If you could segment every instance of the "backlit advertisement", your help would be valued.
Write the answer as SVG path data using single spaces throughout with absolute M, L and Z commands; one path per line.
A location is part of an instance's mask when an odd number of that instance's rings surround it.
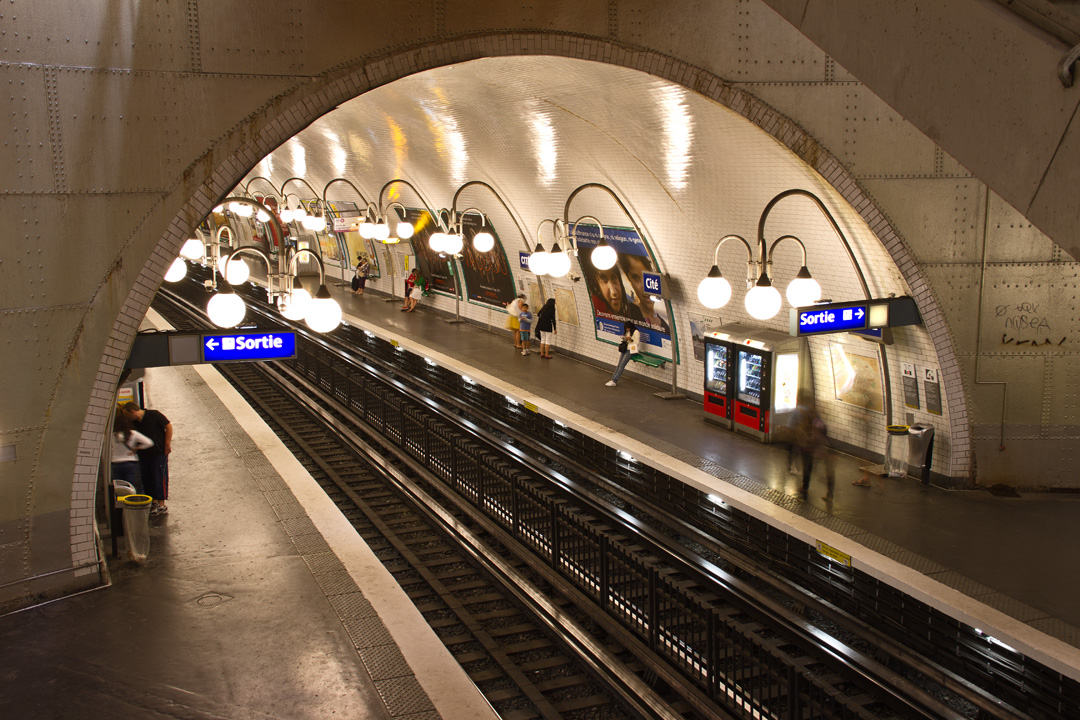
M 670 360 L 673 352 L 670 305 L 665 301 L 653 302 L 644 287 L 646 275 L 657 271 L 641 238 L 632 229 L 604 227 L 603 238 L 616 252 L 618 259 L 612 269 L 602 270 L 593 267 L 590 257 L 592 251 L 600 242 L 600 231 L 597 226 L 581 224 L 575 228 L 579 253 L 578 257 L 586 282 L 594 317 L 597 338 L 606 342 L 619 343 L 624 332 L 625 323 L 631 322 L 639 329 L 644 347 L 642 352 Z

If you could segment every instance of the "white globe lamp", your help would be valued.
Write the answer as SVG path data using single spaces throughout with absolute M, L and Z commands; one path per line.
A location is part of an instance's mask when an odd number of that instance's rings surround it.
M 528 266 L 530 271 L 539 276 L 547 274 L 547 263 L 549 255 L 546 251 L 544 251 L 542 246 L 538 243 L 534 252 L 528 257 Z
M 612 268 L 615 264 L 617 260 L 617 255 L 614 249 L 601 240 L 601 244 L 594 248 L 590 256 L 590 260 L 596 269 L 606 270 Z
M 699 300 L 706 308 L 717 309 L 725 306 L 731 298 L 732 290 L 730 284 L 721 274 L 718 267 L 714 265 L 707 276 L 700 282 L 697 291 Z
M 411 238 L 414 233 L 414 226 L 408 222 L 399 222 L 396 230 L 397 234 L 397 237 L 401 239 L 406 239 Z
M 463 245 L 463 237 L 459 234 L 454 233 L 450 234 L 446 234 L 443 243 L 443 251 L 451 255 L 456 255 L 461 252 Z
M 566 276 L 570 269 L 571 265 L 570 257 L 568 252 L 559 252 L 554 249 L 548 255 L 546 267 L 546 273 L 552 277 L 559 278 Z
M 301 203 L 299 206 L 293 209 L 293 219 L 302 222 L 308 215 L 307 211 Z
M 480 232 L 475 234 L 472 241 L 474 249 L 479 252 L 489 252 L 494 246 L 494 238 L 492 234 L 487 232 Z
M 374 239 L 375 224 L 366 219 L 359 225 L 358 231 L 362 238 L 367 239 Z
M 230 202 L 229 207 L 230 211 L 240 217 L 249 218 L 254 215 L 255 209 L 251 206 L 245 203 L 237 202 Z
M 325 285 L 321 285 L 314 298 L 309 301 L 305 318 L 307 325 L 316 332 L 329 332 L 340 325 L 342 318 L 342 311 L 339 304 L 332 298 Z
M 390 236 L 390 229 L 388 223 L 382 222 L 375 225 L 373 231 L 373 239 L 380 241 L 386 241 Z
M 788 303 L 793 307 L 806 307 L 817 303 L 821 298 L 822 292 L 819 283 L 812 278 L 806 266 L 803 266 L 788 286 L 785 293 Z
M 296 281 L 291 292 L 282 297 L 279 306 L 280 311 L 283 316 L 289 320 L 298 321 L 303 320 L 306 316 L 308 310 L 308 306 L 312 299 L 310 294 Z
M 766 320 L 775 316 L 781 308 L 782 300 L 779 291 L 772 287 L 771 282 L 763 275 L 755 286 L 749 290 L 745 298 L 745 308 L 752 317 L 759 320 Z
M 207 313 L 211 321 L 219 327 L 226 328 L 234 327 L 242 321 L 246 313 L 246 306 L 241 298 L 229 288 L 212 296 L 207 305 Z
M 256 216 L 259 222 L 266 223 L 270 220 L 270 215 L 265 209 L 259 208 L 256 212 Z
M 294 213 L 292 209 L 286 208 L 280 212 L 279 216 L 282 223 L 287 224 L 291 223 L 294 218 Z
M 202 240 L 197 238 L 187 239 L 180 251 L 180 255 L 185 258 L 193 260 L 202 260 L 205 250 L 205 246 Z
M 437 253 L 443 251 L 446 234 L 441 232 L 434 232 L 429 237 L 429 246 L 431 250 Z
M 180 281 L 186 276 L 187 270 L 187 264 L 183 258 L 176 258 L 173 262 L 164 276 L 164 280 L 171 283 Z

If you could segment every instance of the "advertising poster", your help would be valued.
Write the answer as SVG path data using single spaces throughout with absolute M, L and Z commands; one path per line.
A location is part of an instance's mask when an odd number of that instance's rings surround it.
M 489 221 L 486 226 L 482 226 L 480 216 L 469 213 L 462 218 L 463 245 L 461 261 L 462 273 L 469 301 L 504 309 L 516 295 L 513 278 L 504 249 L 498 236 Z M 495 239 L 495 246 L 487 252 L 477 252 L 471 243 L 475 235 L 482 230 L 491 233 Z
M 832 364 L 835 397 L 838 401 L 875 412 L 884 413 L 883 391 L 879 359 L 875 353 L 871 354 L 840 343 L 830 342 L 830 352 Z
M 344 228 L 341 232 L 334 232 L 347 258 L 345 263 L 347 267 L 355 268 L 359 253 L 366 254 L 371 264 L 370 277 L 381 277 L 381 265 L 372 241 L 363 239 L 358 232 L 359 223 L 362 218 L 361 213 L 356 203 L 347 201 L 329 202 L 329 215 L 332 224 L 334 219 L 340 218 L 343 222 L 338 224 Z
M 626 321 L 631 322 L 639 329 L 645 353 L 671 360 L 672 354 L 670 308 L 667 302 L 653 303 L 645 292 L 643 273 L 656 271 L 644 243 L 632 229 L 604 227 L 604 239 L 617 253 L 618 261 L 610 270 L 600 270 L 591 265 L 590 254 L 600 241 L 600 230 L 596 225 L 576 225 L 579 263 L 585 278 L 594 315 L 596 336 L 600 340 L 617 344 L 621 339 Z
M 692 342 L 695 360 L 703 361 L 705 358 L 705 344 L 704 339 L 707 334 L 716 330 L 721 326 L 721 320 L 719 317 L 707 316 L 696 313 L 688 313 L 692 338 Z
M 452 266 L 450 257 L 431 250 L 429 243 L 430 235 L 441 230 L 427 210 L 409 208 L 406 212 L 406 218 L 414 227 L 414 233 L 410 241 L 418 270 L 429 282 L 429 290 L 449 294 L 453 296 L 457 294 L 457 285 Z
M 579 325 L 577 311 L 576 301 L 572 287 L 560 287 L 556 286 L 554 289 L 554 295 L 556 302 L 556 319 L 558 324 L 564 324 L 576 327 Z
M 525 278 L 524 285 L 525 283 L 524 292 L 526 301 L 535 315 L 544 304 L 544 300 L 540 285 L 535 276 Z M 555 320 L 558 322 L 558 315 Z

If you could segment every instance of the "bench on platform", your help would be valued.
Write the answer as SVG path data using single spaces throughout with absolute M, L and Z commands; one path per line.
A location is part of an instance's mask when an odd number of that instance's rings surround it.
M 668 361 L 664 359 L 648 355 L 636 354 L 631 357 L 631 360 L 651 367 L 658 368 L 663 367 Z

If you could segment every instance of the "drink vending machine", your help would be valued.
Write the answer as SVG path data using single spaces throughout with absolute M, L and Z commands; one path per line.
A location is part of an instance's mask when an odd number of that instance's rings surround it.
M 789 414 L 796 409 L 799 385 L 810 382 L 807 364 L 800 361 L 806 345 L 804 339 L 771 330 L 731 323 L 705 335 L 705 370 L 704 407 L 706 420 L 748 435 L 764 442 L 772 442 L 778 439 L 776 430 L 787 424 Z

